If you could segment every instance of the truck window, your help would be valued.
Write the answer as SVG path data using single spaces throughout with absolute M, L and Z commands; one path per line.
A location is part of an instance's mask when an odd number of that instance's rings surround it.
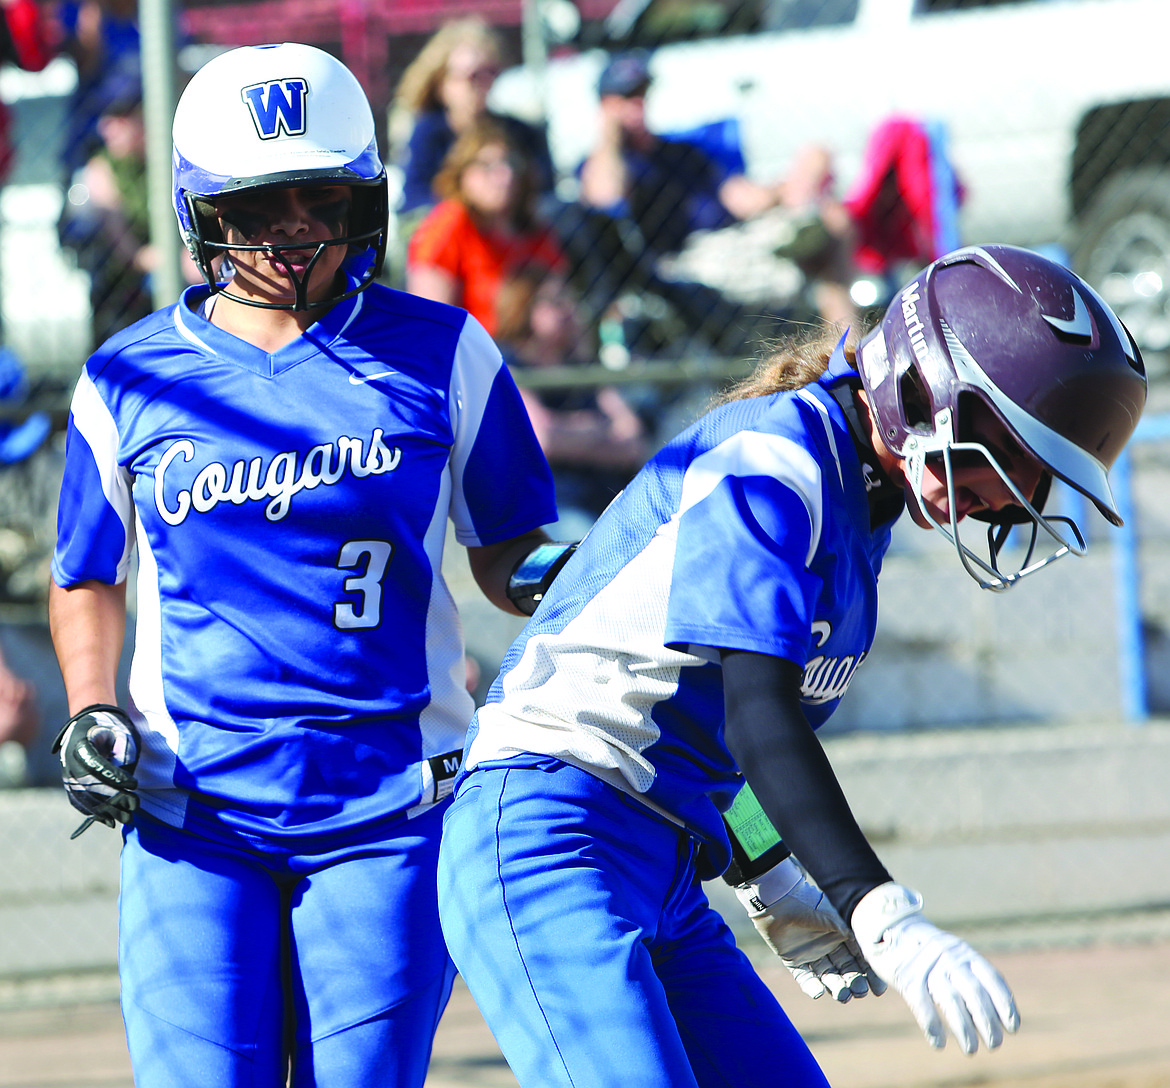
M 1046 1 L 1044 0 L 917 0 L 915 7 L 916 13 L 927 14 L 967 9 L 981 8 L 1014 4 L 1032 4 Z
M 608 37 L 623 44 L 651 48 L 670 42 L 719 37 L 763 31 L 784 31 L 849 24 L 856 18 L 860 0 L 622 0 L 606 20 Z
M 762 17 L 763 28 L 772 31 L 795 30 L 848 24 L 853 22 L 857 15 L 859 0 L 766 0 Z
M 745 3 L 741 0 L 628 0 L 618 3 L 606 21 L 609 38 L 626 39 L 629 45 L 653 48 L 664 43 L 750 32 L 760 27 L 760 3 L 754 0 Z

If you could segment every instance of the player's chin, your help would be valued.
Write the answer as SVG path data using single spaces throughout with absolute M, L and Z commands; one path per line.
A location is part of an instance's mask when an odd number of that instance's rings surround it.
M 236 282 L 242 293 L 263 303 L 285 305 L 292 305 L 297 299 L 297 287 L 293 277 L 284 268 L 274 269 L 266 269 L 244 282 L 237 275 Z
M 928 490 L 920 495 L 907 482 L 904 489 L 905 508 L 909 517 L 917 527 L 928 530 L 936 528 L 936 523 L 930 519 L 938 519 L 940 515 L 940 505 Z M 948 518 L 943 517 L 944 524 Z
M 930 530 L 937 528 L 936 522 L 930 520 L 916 502 L 909 502 L 907 506 L 908 515 L 916 526 L 923 529 Z M 932 509 L 932 516 L 934 516 Z
M 951 513 L 949 504 L 945 501 L 934 501 L 924 496 L 921 506 L 916 502 L 911 502 L 906 505 L 911 518 L 918 527 L 929 530 L 936 528 L 940 525 L 949 526 L 951 522 Z M 962 522 L 968 512 L 960 502 L 955 522 Z
M 259 271 L 258 277 L 264 289 L 272 293 L 287 293 L 291 296 L 294 292 L 294 282 L 303 280 L 308 269 L 308 259 L 289 260 L 287 263 L 275 257 L 268 257 L 264 261 Z

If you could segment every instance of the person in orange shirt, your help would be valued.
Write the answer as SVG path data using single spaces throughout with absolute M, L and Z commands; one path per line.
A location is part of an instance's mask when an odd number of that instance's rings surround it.
M 565 271 L 565 259 L 554 233 L 537 215 L 533 164 L 500 124 L 489 119 L 479 122 L 457 139 L 436 179 L 435 188 L 441 199 L 412 234 L 407 254 L 406 285 L 408 292 L 466 308 L 493 334 L 497 331 L 496 299 L 501 283 L 510 272 L 535 261 L 557 271 Z

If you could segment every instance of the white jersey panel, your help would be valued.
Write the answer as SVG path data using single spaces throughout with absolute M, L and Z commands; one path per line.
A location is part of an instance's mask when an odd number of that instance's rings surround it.
M 632 791 L 645 794 L 654 783 L 656 769 L 644 753 L 660 740 L 661 732 L 653 716 L 654 707 L 676 695 L 681 669 L 706 665 L 711 653 L 678 651 L 665 646 L 667 617 L 681 516 L 705 500 L 727 477 L 767 475 L 786 484 L 801 497 L 813 528 L 813 543 L 806 562 L 816 550 L 822 516 L 820 467 L 807 451 L 783 435 L 740 431 L 694 459 L 684 473 L 677 510 L 638 553 L 559 631 L 529 636 L 520 660 L 502 679 L 502 698 L 477 712 L 478 731 L 468 751 L 468 766 L 522 751 L 554 756 L 583 767 L 619 772 Z
M 483 414 L 500 367 L 504 365 L 495 344 L 477 320 L 469 314 L 457 344 L 452 368 L 449 395 L 450 416 L 455 439 L 451 467 L 453 501 L 450 513 L 457 541 L 464 546 L 478 546 L 481 542 L 475 532 L 469 513 L 464 485 L 468 461 L 473 451 L 473 441 L 483 421 Z M 492 365 L 485 365 L 485 360 L 492 360 Z
M 821 420 L 829 448 L 832 453 L 837 472 L 838 482 L 844 488 L 844 472 L 842 466 L 840 453 L 837 446 L 837 440 L 827 407 L 819 400 L 805 389 L 797 391 L 797 396 L 816 410 Z
M 181 826 L 185 814 L 187 793 L 174 787 L 174 775 L 179 743 L 178 729 L 167 708 L 163 690 L 161 609 L 158 581 L 158 568 L 147 536 L 139 529 L 137 534 L 138 554 L 138 571 L 136 584 L 135 641 L 129 679 L 130 703 L 128 710 L 139 731 L 143 754 L 137 772 L 141 804 L 145 810 L 165 822 Z
M 455 601 L 441 572 L 451 498 L 450 476 L 446 473 L 437 495 L 434 515 L 426 533 L 425 546 L 438 574 L 433 581 L 427 617 L 428 640 L 426 648 L 427 670 L 431 680 L 431 700 L 418 717 L 423 758 L 421 769 L 421 803 L 410 810 L 412 817 L 449 795 L 453 788 L 457 760 L 448 766 L 435 767 L 432 761 L 447 756 L 461 745 L 466 725 L 474 711 L 474 701 L 466 687 L 466 668 L 463 632 Z
M 133 511 L 130 476 L 119 467 L 117 457 L 119 438 L 117 425 L 107 406 L 102 400 L 87 371 L 83 369 L 73 395 L 71 409 L 73 424 L 93 453 L 104 497 L 124 527 L 126 544 L 123 553 L 117 562 L 117 582 L 121 583 L 126 577 L 134 544 Z
M 522 751 L 559 757 L 577 765 L 618 771 L 631 790 L 642 794 L 653 784 L 655 769 L 642 753 L 659 739 L 661 733 L 651 714 L 654 705 L 675 693 L 681 668 L 702 663 L 692 655 L 666 649 L 663 642 L 669 581 L 677 538 L 677 518 L 660 527 L 646 548 L 636 556 L 559 633 L 530 637 L 518 664 L 503 677 L 503 699 L 478 710 L 479 730 L 466 757 L 468 766 Z

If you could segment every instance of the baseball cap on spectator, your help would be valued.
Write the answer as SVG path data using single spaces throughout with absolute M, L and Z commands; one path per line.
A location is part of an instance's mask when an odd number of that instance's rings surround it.
M 601 74 L 598 85 L 598 96 L 614 95 L 629 97 L 638 92 L 643 92 L 650 87 L 652 80 L 649 68 L 649 52 L 640 49 L 616 54 L 608 62 Z
M 126 116 L 143 106 L 143 86 L 141 76 L 135 71 L 116 70 L 103 78 L 93 95 L 100 104 L 101 114 L 112 116 Z

